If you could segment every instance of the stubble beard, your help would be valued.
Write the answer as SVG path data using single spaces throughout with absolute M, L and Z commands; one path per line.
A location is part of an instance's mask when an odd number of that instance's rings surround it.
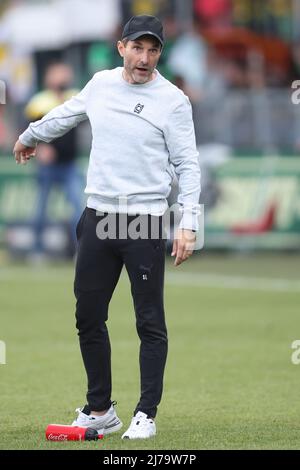
M 131 69 L 125 68 L 125 70 L 127 74 L 134 83 L 135 84 L 144 84 L 151 80 L 152 78 L 153 70 L 149 70 L 144 76 L 140 75 L 136 68 Z

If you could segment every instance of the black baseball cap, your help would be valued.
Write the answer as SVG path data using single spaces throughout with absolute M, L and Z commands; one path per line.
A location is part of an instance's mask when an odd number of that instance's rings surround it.
M 164 39 L 163 26 L 161 22 L 157 17 L 148 15 L 139 15 L 133 17 L 125 24 L 122 35 L 122 39 L 127 38 L 130 40 L 134 40 L 144 35 L 149 35 L 153 36 L 158 39 L 163 48 L 164 43 Z

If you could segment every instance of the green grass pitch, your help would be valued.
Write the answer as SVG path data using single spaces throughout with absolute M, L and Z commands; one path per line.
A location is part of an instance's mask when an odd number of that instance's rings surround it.
M 44 432 L 48 423 L 68 424 L 75 418 L 74 409 L 85 404 L 86 380 L 79 349 L 74 319 L 73 266 L 61 264 L 37 268 L 6 263 L 0 264 L 0 339 L 6 343 L 7 364 L 0 366 L 1 399 L 0 426 L 0 449 L 132 449 L 300 449 L 300 365 L 293 365 L 291 361 L 293 340 L 300 339 L 300 257 L 294 255 L 212 256 L 198 253 L 180 267 L 174 268 L 169 259 L 167 264 L 165 294 L 166 315 L 169 333 L 169 352 L 166 370 L 163 399 L 156 420 L 158 433 L 156 437 L 145 441 L 121 441 L 121 431 L 98 442 L 46 442 Z M 112 348 L 113 380 L 113 399 L 118 402 L 117 411 L 124 424 L 124 429 L 128 425 L 139 394 L 138 343 L 127 276 L 123 273 L 110 305 L 109 325 Z

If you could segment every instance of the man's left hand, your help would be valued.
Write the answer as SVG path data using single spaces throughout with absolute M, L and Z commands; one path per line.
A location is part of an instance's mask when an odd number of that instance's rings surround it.
M 184 229 L 178 229 L 173 243 L 173 247 L 172 251 L 171 256 L 177 256 L 174 263 L 175 267 L 179 265 L 191 256 L 194 250 L 196 239 L 196 234 L 192 230 Z

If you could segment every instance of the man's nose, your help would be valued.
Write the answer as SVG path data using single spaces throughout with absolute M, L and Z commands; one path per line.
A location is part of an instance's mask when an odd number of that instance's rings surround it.
M 148 52 L 146 51 L 145 50 L 142 54 L 141 59 L 141 61 L 143 64 L 144 65 L 148 64 L 149 58 Z

